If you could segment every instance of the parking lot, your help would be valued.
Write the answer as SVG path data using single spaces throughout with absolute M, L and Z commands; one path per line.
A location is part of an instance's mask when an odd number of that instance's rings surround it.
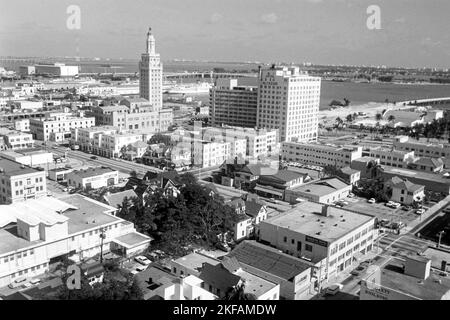
M 400 221 L 407 224 L 417 219 L 420 219 L 420 215 L 416 214 L 414 209 L 404 211 L 401 207 L 397 209 L 394 209 L 386 206 L 385 203 L 375 203 L 371 204 L 367 202 L 367 199 L 363 198 L 355 197 L 344 199 L 349 204 L 344 207 L 346 208 L 360 213 L 367 214 L 377 217 L 379 221 L 385 219 L 391 222 L 398 222 Z

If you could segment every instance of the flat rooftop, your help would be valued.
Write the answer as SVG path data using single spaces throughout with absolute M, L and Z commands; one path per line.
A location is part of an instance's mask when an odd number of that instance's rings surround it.
M 215 266 L 216 265 L 220 263 L 220 261 L 212 257 L 210 257 L 204 254 L 194 252 L 183 257 L 179 258 L 173 261 L 189 269 L 194 270 L 200 272 L 203 265 L 203 263 L 208 263 Z
M 117 172 L 117 170 L 114 170 L 110 168 L 104 167 L 97 167 L 93 168 L 90 168 L 74 171 L 71 173 L 82 178 L 86 178 L 93 177 L 113 172 Z
M 343 189 L 350 186 L 336 178 L 332 178 L 332 179 L 316 181 L 299 186 L 293 189 L 294 191 L 299 192 L 306 194 L 310 194 L 314 195 L 323 196 L 330 194 Z
M 0 168 L 3 169 L 3 173 L 0 172 L 0 176 L 4 174 L 8 176 L 15 176 L 28 174 L 32 173 L 41 172 L 38 170 L 22 164 L 18 162 L 13 161 L 9 159 L 4 158 L 0 156 Z
M 245 271 L 240 269 L 234 273 L 234 274 L 245 280 L 245 286 L 244 290 L 246 294 L 247 293 L 253 294 L 258 297 L 267 292 L 273 288 L 277 286 L 277 284 L 266 280 L 251 273 Z
M 268 224 L 287 229 L 331 243 L 341 238 L 350 232 L 374 219 L 374 217 L 372 217 L 352 212 L 345 209 L 329 206 L 328 209 L 329 215 L 326 217 L 321 215 L 323 205 L 322 204 L 305 201 L 297 205 L 293 208 L 279 215 L 266 220 L 260 223 Z
M 123 220 L 108 213 L 116 210 L 117 209 L 107 205 L 77 194 L 66 196 L 59 199 L 78 208 L 77 209 L 64 212 L 64 215 L 69 218 L 68 229 L 69 227 L 69 235 L 104 225 L 122 221 Z
M 444 177 L 442 174 L 438 173 L 429 173 L 407 169 L 393 167 L 389 166 L 384 166 L 383 164 L 382 168 L 384 173 L 392 175 L 396 175 L 404 177 L 414 178 L 432 181 L 442 183 L 449 184 L 450 186 L 450 179 Z
M 381 282 L 381 286 L 392 289 L 397 290 L 420 299 L 427 300 L 440 300 L 450 289 L 450 279 L 440 276 L 432 271 L 429 277 L 424 280 L 402 273 L 402 265 L 398 262 L 392 261 L 382 269 Z
M 153 239 L 142 234 L 140 234 L 136 232 L 132 232 L 119 237 L 118 237 L 113 240 L 114 242 L 118 242 L 126 247 L 133 247 L 142 243 L 148 242 L 152 240 Z

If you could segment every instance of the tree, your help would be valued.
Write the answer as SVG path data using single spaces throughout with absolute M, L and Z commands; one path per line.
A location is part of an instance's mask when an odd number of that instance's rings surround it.
M 375 115 L 376 122 L 377 121 L 381 121 L 383 117 L 382 118 L 382 114 L 378 113 Z
M 394 122 L 395 118 L 395 116 L 393 115 L 389 115 L 388 120 L 390 122 Z
M 150 144 L 157 144 L 162 143 L 167 146 L 172 145 L 172 141 L 170 136 L 161 134 L 162 133 L 157 133 L 150 138 L 148 142 Z
M 235 287 L 229 288 L 226 294 L 223 299 L 224 300 L 231 301 L 252 300 L 257 300 L 256 296 L 254 294 L 245 292 L 245 283 L 241 283 Z
M 352 122 L 353 120 L 353 115 L 352 114 L 348 114 L 346 118 L 347 123 L 348 122 Z

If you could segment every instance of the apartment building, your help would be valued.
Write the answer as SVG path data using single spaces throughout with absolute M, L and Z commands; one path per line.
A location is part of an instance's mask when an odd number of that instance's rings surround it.
M 44 118 L 34 119 L 30 119 L 30 130 L 34 138 L 38 140 L 60 142 L 71 138 L 71 130 L 78 128 L 87 128 L 95 126 L 95 117 L 84 117 L 83 115 L 77 116 L 73 116 L 67 113 L 48 113 Z
M 362 157 L 362 147 L 358 146 L 341 146 L 325 145 L 312 143 L 283 142 L 281 145 L 281 153 L 282 159 L 286 161 L 297 162 L 304 164 L 320 166 L 324 167 L 329 166 L 335 166 L 339 168 L 350 166 L 351 162 L 354 160 Z
M 191 143 L 191 147 L 192 163 L 203 168 L 217 166 L 221 165 L 225 161 L 239 156 L 243 157 L 246 152 L 246 139 L 232 139 L 232 141 L 217 142 L 213 142 L 202 140 L 196 139 L 192 139 Z
M 82 189 L 97 189 L 102 187 L 106 187 L 118 184 L 119 174 L 117 170 L 113 170 L 107 167 L 97 167 L 95 168 L 90 168 L 73 171 L 67 173 L 66 178 L 69 186 L 71 186 Z
M 153 106 L 149 104 L 149 101 L 141 98 L 130 99 L 132 98 L 121 101 L 122 105 L 102 106 L 96 106 L 91 108 L 91 114 L 95 117 L 97 125 L 114 126 L 122 129 L 131 130 L 138 130 L 149 133 L 162 132 L 167 131 L 168 127 L 173 123 L 173 114 L 172 109 L 161 109 L 155 111 Z
M 20 119 L 22 120 L 18 120 L 14 121 L 14 126 L 15 130 L 23 132 L 29 132 L 30 130 L 30 128 L 29 119 Z
M 34 142 L 33 135 L 30 133 L 26 133 L 18 131 L 6 129 L 4 128 L 0 128 L 0 137 L 3 137 L 3 139 L 8 149 L 17 150 L 21 149 L 30 148 L 34 146 Z
M 408 162 L 413 162 L 415 159 L 415 155 L 414 151 L 404 151 L 398 150 L 382 147 L 377 147 L 375 148 L 371 148 L 368 156 L 380 159 L 381 165 L 384 165 L 401 168 L 407 168 Z
M 32 168 L 23 164 L 4 158 L 0 158 L 0 204 L 7 204 L 25 201 L 29 199 L 33 199 L 43 197 L 47 195 L 46 180 L 46 175 L 45 171 Z
M 246 148 L 245 157 L 252 159 L 256 159 L 276 153 L 279 149 L 278 136 L 278 130 L 272 130 L 248 128 L 227 126 L 223 126 L 219 128 L 215 127 L 208 127 L 203 132 L 203 139 L 208 140 L 214 140 L 216 141 L 221 140 L 230 141 L 234 139 L 246 139 Z
M 248 78 L 230 79 L 220 78 L 216 80 L 214 87 L 210 91 L 210 104 L 209 109 L 210 121 L 213 126 L 228 125 L 232 126 L 254 128 L 257 124 L 258 87 L 258 78 Z
M 110 126 L 99 126 L 90 128 L 76 129 L 72 130 L 72 142 L 80 146 L 80 150 L 109 158 L 120 157 L 125 157 L 128 150 L 127 147 L 139 141 L 147 141 L 148 135 L 139 132 L 129 131 L 128 130 L 122 131 L 119 128 Z
M 407 152 L 413 151 L 415 156 L 421 157 L 442 158 L 440 157 L 450 158 L 450 144 L 446 143 L 434 143 L 428 142 L 425 139 L 417 140 L 407 136 L 396 136 L 393 142 L 394 149 Z
M 299 67 L 295 67 L 277 66 L 273 65 L 272 67 L 261 70 L 259 75 L 258 88 L 257 127 L 269 129 L 279 129 L 280 141 L 282 142 L 287 141 L 308 142 L 317 140 L 318 130 L 318 116 L 320 100 L 320 95 L 321 79 L 318 77 L 312 77 L 300 71 Z
M 132 223 L 114 216 L 117 209 L 83 196 L 75 194 L 57 199 L 53 197 L 47 197 L 1 207 L 3 212 L 0 216 L 0 287 L 3 287 L 18 279 L 26 278 L 30 279 L 43 274 L 49 270 L 50 265 L 62 257 L 67 257 L 76 262 L 84 260 L 100 254 L 100 252 L 106 253 L 111 251 L 122 256 L 128 257 L 146 249 L 152 239 L 136 231 Z
M 303 202 L 285 212 L 261 222 L 259 226 L 259 238 L 261 242 L 281 250 L 286 253 L 311 262 L 319 266 L 319 272 L 316 277 L 322 281 L 351 268 L 354 264 L 362 261 L 366 253 L 372 250 L 376 231 L 374 230 L 375 218 L 371 216 L 355 213 L 344 209 L 311 202 Z

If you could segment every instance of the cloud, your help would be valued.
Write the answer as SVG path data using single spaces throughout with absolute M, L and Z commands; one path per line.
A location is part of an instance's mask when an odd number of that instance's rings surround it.
M 217 23 L 223 19 L 223 16 L 221 14 L 217 13 L 214 13 L 210 16 L 209 21 L 212 25 L 213 24 Z
M 278 16 L 274 13 L 268 13 L 270 14 L 265 14 L 261 16 L 261 21 L 264 23 L 271 24 L 275 24 L 278 20 Z

